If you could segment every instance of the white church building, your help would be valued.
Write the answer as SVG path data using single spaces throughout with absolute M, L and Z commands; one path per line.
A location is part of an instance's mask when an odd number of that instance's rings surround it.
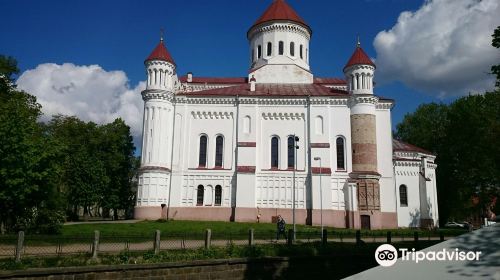
M 374 75 L 377 68 L 358 43 L 343 69 L 345 76 L 341 78 L 319 78 L 314 76 L 309 64 L 312 29 L 284 0 L 275 0 L 247 32 L 250 58 L 248 76 L 231 78 L 198 77 L 190 73 L 180 77 L 176 74 L 176 64 L 162 40 L 145 61 L 147 76 L 147 88 L 142 92 L 144 110 L 142 154 L 135 211 L 135 219 L 211 220 L 215 221 L 272 222 L 278 214 L 291 224 L 294 200 L 296 223 L 318 225 L 322 218 L 323 224 L 341 228 L 384 228 L 438 226 L 438 214 L 434 154 L 392 138 L 391 110 L 395 101 L 374 94 Z

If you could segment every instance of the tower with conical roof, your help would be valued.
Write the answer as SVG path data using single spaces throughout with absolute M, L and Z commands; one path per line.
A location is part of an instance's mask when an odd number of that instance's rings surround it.
M 139 177 L 137 196 L 137 201 L 134 214 L 136 218 L 164 218 L 166 214 L 166 208 L 163 206 L 168 203 L 169 189 L 169 182 L 171 178 L 171 165 L 173 116 L 174 108 L 173 101 L 175 89 L 176 75 L 176 65 L 165 45 L 162 37 L 159 43 L 147 58 L 144 63 L 146 69 L 147 79 L 146 89 L 142 93 L 142 97 L 144 101 L 143 135 L 141 165 Z M 160 211 L 147 206 L 156 206 L 162 204 L 162 210 Z M 154 213 L 149 213 L 152 211 L 157 211 Z
M 352 193 L 357 193 L 357 206 L 352 205 L 348 212 L 350 227 L 359 227 L 360 220 L 365 216 L 372 216 L 374 212 L 380 211 L 380 188 L 379 180 L 381 176 L 378 171 L 377 160 L 376 107 L 379 99 L 373 93 L 373 78 L 375 69 L 375 65 L 362 48 L 358 38 L 358 41 L 354 52 L 343 69 L 351 96 L 348 103 L 350 108 L 351 136 L 352 162 L 352 171 L 349 175 L 355 184 L 351 185 L 357 190 Z
M 313 77 L 309 65 L 309 43 L 312 35 L 312 31 L 308 24 L 283 0 L 275 0 L 250 28 L 247 33 L 247 37 L 250 45 L 250 69 L 249 78 L 255 77 L 257 83 L 313 83 Z

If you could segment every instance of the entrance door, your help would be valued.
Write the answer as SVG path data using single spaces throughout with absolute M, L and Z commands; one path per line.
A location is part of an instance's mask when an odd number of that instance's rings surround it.
M 370 216 L 368 215 L 362 215 L 360 216 L 361 220 L 361 228 L 364 229 L 369 229 L 367 230 L 371 229 L 370 218 Z

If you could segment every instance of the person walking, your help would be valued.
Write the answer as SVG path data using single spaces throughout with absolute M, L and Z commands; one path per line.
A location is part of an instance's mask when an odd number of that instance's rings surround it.
M 276 239 L 279 240 L 279 238 L 282 234 L 284 236 L 285 240 L 287 240 L 286 229 L 286 224 L 285 220 L 280 216 L 282 215 L 278 215 L 277 226 L 277 235 Z

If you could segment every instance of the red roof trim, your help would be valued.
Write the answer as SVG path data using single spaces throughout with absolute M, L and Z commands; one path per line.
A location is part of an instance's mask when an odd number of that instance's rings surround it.
M 256 88 L 255 91 L 250 91 L 250 86 L 247 84 L 233 86 L 192 92 L 184 92 L 178 93 L 178 95 L 193 96 L 254 96 L 280 97 L 287 96 L 312 96 L 345 97 L 349 97 L 348 92 L 343 90 L 325 87 L 317 84 L 256 84 Z
M 435 155 L 435 154 L 429 151 L 411 144 L 401 141 L 402 140 L 393 139 L 393 149 L 394 151 L 405 152 L 417 152 L 430 155 Z
M 322 85 L 323 84 L 332 84 L 345 85 L 347 84 L 345 80 L 343 78 L 331 77 L 327 77 L 323 78 L 319 77 L 315 77 L 313 83 Z

